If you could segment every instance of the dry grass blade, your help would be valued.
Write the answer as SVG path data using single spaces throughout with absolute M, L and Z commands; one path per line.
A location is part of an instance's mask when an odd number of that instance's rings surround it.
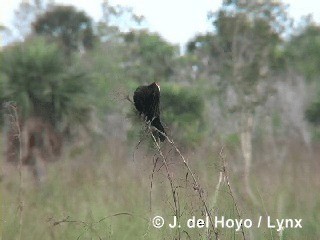
M 235 199 L 233 191 L 229 180 L 228 172 L 227 172 L 225 156 L 223 154 L 223 146 L 220 151 L 219 156 L 222 161 L 223 165 L 223 172 L 229 191 L 229 192 L 232 198 L 237 214 L 239 219 L 241 219 L 241 215 L 240 212 L 236 199 Z M 244 240 L 246 239 L 244 229 L 242 223 L 241 225 L 241 232 Z

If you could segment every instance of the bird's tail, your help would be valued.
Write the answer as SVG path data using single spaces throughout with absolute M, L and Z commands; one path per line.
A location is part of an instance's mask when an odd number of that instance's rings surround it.
M 166 138 L 165 135 L 166 133 L 163 126 L 162 125 L 159 118 L 155 118 L 151 123 L 151 126 L 155 127 L 158 131 L 154 131 L 154 133 L 153 134 L 159 138 L 162 143 Z

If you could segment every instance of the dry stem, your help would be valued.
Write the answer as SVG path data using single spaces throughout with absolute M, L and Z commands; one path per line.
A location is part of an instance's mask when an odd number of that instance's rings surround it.
M 205 212 L 209 219 L 210 223 L 211 226 L 214 232 L 216 240 L 218 240 L 219 236 L 214 224 L 211 213 L 210 213 L 208 205 L 203 195 L 203 190 L 200 185 L 196 178 L 194 173 L 191 169 L 187 161 L 175 144 L 173 140 L 171 139 L 165 134 L 159 131 L 158 130 L 159 133 L 164 135 L 169 143 L 170 143 L 181 158 L 185 167 L 186 167 L 187 171 L 191 176 L 193 181 L 194 186 L 194 190 L 196 190 L 198 194 L 199 198 L 202 203 Z M 152 133 L 151 128 L 149 125 L 150 135 L 151 135 L 159 153 L 163 160 L 165 165 L 168 176 L 168 180 L 170 181 L 171 187 L 173 190 L 171 174 L 169 174 L 168 167 L 166 160 L 162 152 L 159 144 L 153 134 Z M 175 192 L 173 192 L 175 205 L 176 203 Z M 178 214 L 177 217 L 178 219 Z
M 220 151 L 219 156 L 222 161 L 223 165 L 223 172 L 229 191 L 229 192 L 232 198 L 239 220 L 240 218 L 241 220 L 241 216 L 239 208 L 234 196 L 234 194 L 230 183 L 228 174 L 226 166 L 225 156 L 223 154 L 223 146 Z M 243 237 L 244 240 L 246 239 L 244 231 L 243 225 L 241 225 L 241 230 Z

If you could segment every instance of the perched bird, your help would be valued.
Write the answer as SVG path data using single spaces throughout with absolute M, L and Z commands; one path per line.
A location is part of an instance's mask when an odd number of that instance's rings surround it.
M 135 90 L 133 98 L 134 102 L 134 104 L 140 115 L 142 115 L 143 114 L 147 121 L 150 122 L 151 126 L 156 127 L 154 128 L 158 129 L 153 131 L 153 135 L 157 138 L 159 138 L 162 143 L 166 138 L 162 133 L 166 134 L 165 133 L 164 127 L 162 125 L 160 119 L 160 112 L 159 108 L 160 96 L 160 86 L 155 82 L 151 84 L 146 86 L 140 86 Z

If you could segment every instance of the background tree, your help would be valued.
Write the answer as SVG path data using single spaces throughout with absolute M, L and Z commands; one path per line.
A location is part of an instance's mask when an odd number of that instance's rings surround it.
M 142 83 L 159 81 L 167 81 L 172 76 L 173 72 L 174 57 L 177 55 L 177 48 L 173 46 L 165 41 L 157 34 L 153 34 L 143 30 L 141 31 L 132 31 L 124 35 L 124 39 L 128 47 L 127 58 L 125 64 L 128 75 L 132 77 L 136 82 Z
M 233 123 L 231 127 L 239 134 L 240 144 L 245 162 L 245 184 L 247 187 L 247 191 L 252 200 L 256 203 L 256 199 L 251 190 L 249 176 L 252 159 L 252 141 L 254 122 L 257 113 L 257 109 L 265 104 L 269 95 L 273 90 L 273 85 L 269 82 L 274 72 L 274 63 L 277 58 L 278 50 L 282 43 L 281 35 L 287 25 L 288 21 L 284 5 L 277 3 L 266 1 L 259 2 L 251 1 L 234 1 L 224 1 L 220 10 L 216 13 L 208 15 L 212 22 L 215 32 L 204 35 L 200 35 L 194 38 L 187 46 L 188 53 L 194 55 L 199 59 L 194 66 L 198 78 L 211 79 L 211 87 L 216 90 L 214 96 L 218 97 L 218 101 L 222 112 L 217 114 L 223 114 L 227 117 L 233 114 Z M 233 100 L 228 101 L 231 95 Z M 220 126 L 225 124 L 220 122 Z
M 44 14 L 38 17 L 33 24 L 33 29 L 36 34 L 47 36 L 52 39 L 56 40 L 61 43 L 64 47 L 67 54 L 69 54 L 73 51 L 83 51 L 87 49 L 91 49 L 93 47 L 95 38 L 93 32 L 93 26 L 91 18 L 83 11 L 78 11 L 72 6 L 53 6 L 47 10 Z
M 31 116 L 37 116 L 49 122 L 55 127 L 64 120 L 72 122 L 83 122 L 87 115 L 88 109 L 86 101 L 83 97 L 89 84 L 88 79 L 84 73 L 79 70 L 76 65 L 72 68 L 67 67 L 64 57 L 56 44 L 52 43 L 48 43 L 42 38 L 32 38 L 23 43 L 5 49 L 1 54 L 1 66 L 0 70 L 4 77 L 4 98 L 11 101 L 15 101 L 21 112 L 23 120 Z
M 320 68 L 319 70 L 320 62 L 320 27 L 311 22 L 306 24 L 300 32 L 295 34 L 285 46 L 285 50 L 286 58 L 288 61 L 288 65 L 303 75 L 309 80 L 314 80 L 319 77 Z
M 320 27 L 309 19 L 306 19 L 303 23 L 302 27 L 295 33 L 285 45 L 284 52 L 284 56 L 286 60 L 287 68 L 294 71 L 298 74 L 303 76 L 307 81 L 308 90 L 312 94 L 308 94 L 308 105 L 305 110 L 305 116 L 307 120 L 315 126 L 318 126 L 320 121 L 320 96 L 319 92 L 320 86 L 319 76 L 320 72 Z M 313 135 L 317 136 L 319 134 L 315 130 Z

